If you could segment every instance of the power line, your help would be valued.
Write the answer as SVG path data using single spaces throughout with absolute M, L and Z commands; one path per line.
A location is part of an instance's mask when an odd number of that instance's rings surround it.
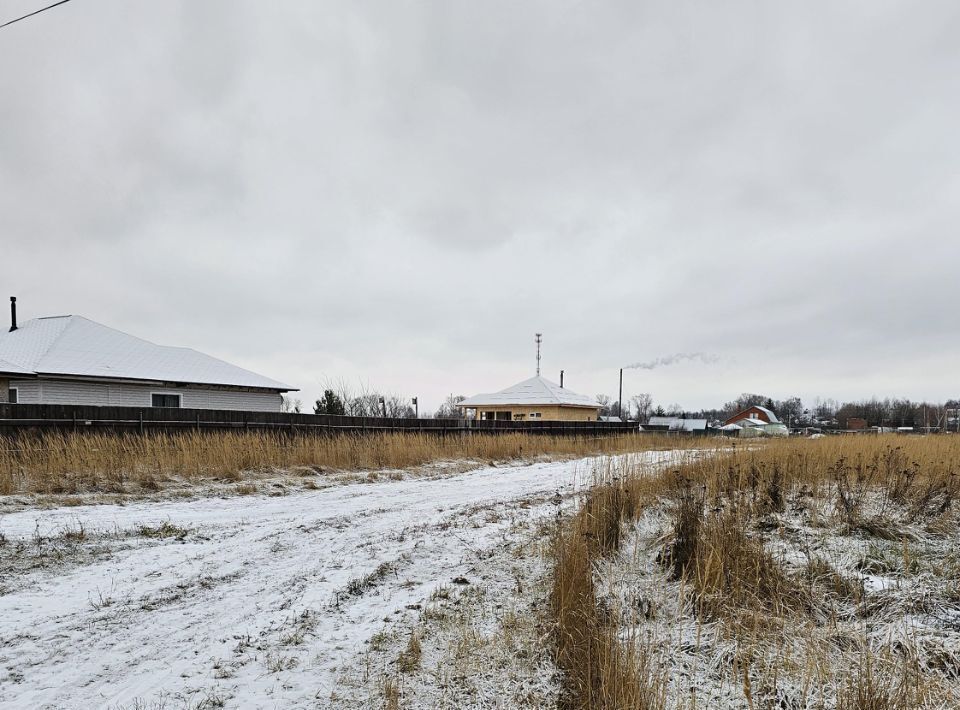
M 0 24 L 0 29 L 48 10 L 60 5 L 64 4 L 70 0 L 60 0 L 48 6 L 22 16 L 2 24 Z

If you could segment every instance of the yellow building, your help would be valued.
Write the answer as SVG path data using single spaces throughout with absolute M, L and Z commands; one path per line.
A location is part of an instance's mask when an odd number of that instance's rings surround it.
M 466 416 L 472 412 L 472 418 L 484 420 L 534 421 L 597 421 L 601 406 L 595 400 L 562 387 L 538 375 L 496 393 L 476 395 L 461 402 L 457 405 Z

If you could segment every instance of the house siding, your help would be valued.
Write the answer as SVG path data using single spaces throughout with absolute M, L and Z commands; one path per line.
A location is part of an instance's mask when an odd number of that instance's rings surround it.
M 12 389 L 17 389 L 18 403 L 40 403 L 39 386 L 39 382 L 33 379 L 29 380 L 11 380 L 8 387 Z
M 476 407 L 476 419 L 482 419 L 485 412 L 510 412 L 512 421 L 515 415 L 522 414 L 522 421 L 596 421 L 599 413 L 599 408 L 586 407 L 539 405 L 503 405 L 491 406 L 486 405 Z M 529 414 L 539 412 L 542 416 L 538 419 L 530 419 Z
M 278 392 L 245 391 L 241 389 L 192 387 L 169 387 L 123 383 L 107 383 L 65 380 L 48 380 L 42 379 L 11 381 L 10 386 L 18 389 L 19 402 L 26 404 L 69 404 L 105 406 L 151 407 L 153 393 L 177 394 L 181 396 L 181 408 L 249 411 L 280 412 L 282 399 Z

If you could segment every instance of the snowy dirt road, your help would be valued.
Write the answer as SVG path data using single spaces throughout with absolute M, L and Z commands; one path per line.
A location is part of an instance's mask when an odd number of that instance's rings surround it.
M 242 707 L 247 708 L 331 707 L 339 672 L 357 662 L 367 642 L 396 610 L 423 603 L 433 591 L 466 571 L 478 552 L 504 543 L 517 516 L 542 517 L 553 513 L 549 499 L 557 489 L 568 495 L 588 477 L 597 459 L 493 467 L 439 479 L 414 479 L 350 485 L 271 497 L 259 496 L 28 510 L 0 516 L 0 531 L 7 560 L 0 583 L 0 708 Z M 649 463 L 671 456 L 667 452 L 636 455 Z M 41 555 L 45 545 L 58 553 Z

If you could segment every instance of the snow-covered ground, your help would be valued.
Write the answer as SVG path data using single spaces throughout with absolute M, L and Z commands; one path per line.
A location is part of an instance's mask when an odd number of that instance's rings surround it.
M 555 511 L 550 499 L 557 489 L 568 496 L 589 476 L 597 458 L 573 461 L 492 467 L 444 478 L 385 481 L 271 495 L 24 510 L 0 517 L 0 708 L 199 707 L 287 708 L 335 706 L 339 681 L 366 660 L 370 643 L 398 611 L 418 608 L 458 577 L 478 574 L 477 560 L 498 558 L 482 554 L 511 540 L 518 519 L 542 519 Z M 670 458 L 667 451 L 640 455 L 649 462 Z

